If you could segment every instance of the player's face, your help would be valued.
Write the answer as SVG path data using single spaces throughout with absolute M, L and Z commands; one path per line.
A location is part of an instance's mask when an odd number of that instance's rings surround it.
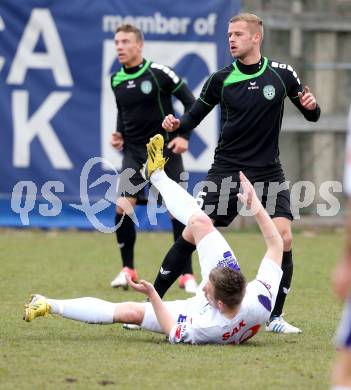
M 212 307 L 217 308 L 217 303 L 215 297 L 214 291 L 214 287 L 210 280 L 205 284 L 205 285 L 203 288 L 204 293 L 206 298 Z
M 143 42 L 138 40 L 136 35 L 132 32 L 125 32 L 121 31 L 116 33 L 114 38 L 115 46 L 117 52 L 117 56 L 120 63 L 128 67 L 135 66 L 141 63 L 142 57 L 142 52 Z
M 238 59 L 244 58 L 251 54 L 255 48 L 257 40 L 257 36 L 252 32 L 248 23 L 244 21 L 238 21 L 233 23 L 229 23 L 228 32 L 228 40 L 231 54 Z

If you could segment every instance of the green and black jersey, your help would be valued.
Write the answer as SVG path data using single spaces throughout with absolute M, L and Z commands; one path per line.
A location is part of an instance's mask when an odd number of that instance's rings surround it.
M 318 121 L 320 114 L 320 108 L 310 111 L 303 108 L 300 103 L 297 93 L 304 90 L 294 69 L 289 65 L 262 58 L 259 63 L 252 65 L 244 65 L 238 61 L 212 74 L 203 87 L 200 97 L 189 111 L 181 119 L 180 131 L 187 131 L 196 127 L 205 116 L 219 103 L 221 109 L 219 142 L 217 146 L 211 171 L 223 173 L 230 172 L 235 168 L 256 167 L 265 167 L 278 162 L 279 151 L 278 142 L 284 107 L 284 101 L 287 96 L 301 112 L 308 121 Z
M 111 76 L 111 85 L 115 96 L 118 111 L 117 118 L 117 130 L 123 134 L 125 145 L 131 144 L 140 144 L 144 145 L 148 142 L 150 137 L 158 133 L 163 134 L 167 140 L 180 134 L 168 134 L 163 130 L 161 125 L 164 118 L 167 114 L 174 113 L 172 102 L 172 95 L 181 101 L 186 112 L 196 100 L 192 93 L 184 82 L 176 74 L 171 68 L 151 61 L 144 60 L 141 65 L 131 68 L 122 68 Z M 181 135 L 185 138 L 189 138 L 190 129 Z

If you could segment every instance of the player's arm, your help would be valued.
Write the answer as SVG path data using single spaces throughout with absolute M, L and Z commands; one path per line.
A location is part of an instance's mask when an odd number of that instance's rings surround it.
M 164 333 L 168 336 L 175 325 L 176 321 L 162 300 L 152 284 L 142 279 L 138 284 L 132 281 L 129 275 L 126 275 L 126 278 L 129 286 L 130 286 L 137 291 L 142 293 L 148 296 L 149 301 L 152 305 L 156 315 L 158 321 Z
M 220 100 L 221 91 L 223 83 L 223 80 L 215 73 L 207 80 L 199 97 L 187 112 L 184 113 L 181 119 L 177 119 L 171 114 L 166 116 L 162 124 L 162 126 L 166 131 L 171 132 L 178 130 L 179 134 L 185 133 L 197 127 L 202 120 L 206 117 Z
M 308 86 L 303 87 L 296 73 L 290 65 L 285 69 L 281 70 L 288 96 L 292 102 L 298 109 L 308 121 L 315 122 L 319 119 L 321 112 L 319 105 L 318 105 L 315 97 L 310 90 Z
M 111 144 L 116 150 L 121 151 L 123 150 L 124 142 L 124 124 L 122 110 L 116 98 L 117 113 L 116 128 L 115 132 L 112 133 L 111 138 Z M 114 74 L 113 74 L 110 79 L 112 91 L 113 91 L 115 95 L 115 88 L 113 82 Z
M 184 81 L 181 81 L 179 86 L 176 86 L 175 90 L 172 93 L 182 104 L 184 108 L 184 112 L 188 112 L 194 103 L 195 102 L 195 98 L 193 94 L 187 85 Z M 191 133 L 191 129 L 187 130 L 189 131 L 185 131 L 180 134 L 179 135 L 187 140 L 189 140 Z
M 283 241 L 275 225 L 258 198 L 252 185 L 243 173 L 240 171 L 240 180 L 242 192 L 238 194 L 239 200 L 251 210 L 252 210 L 265 242 L 267 250 L 265 256 L 281 266 L 283 251 Z
M 299 110 L 302 113 L 306 120 L 313 122 L 317 122 L 320 117 L 321 111 L 319 106 L 316 101 L 316 99 L 310 90 L 306 85 L 303 90 L 298 92 L 297 96 L 290 99 L 293 103 Z

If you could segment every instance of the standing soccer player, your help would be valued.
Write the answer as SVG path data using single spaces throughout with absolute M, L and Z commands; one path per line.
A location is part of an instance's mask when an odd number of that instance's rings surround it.
M 120 225 L 116 232 L 117 240 L 122 259 L 123 268 L 111 283 L 111 287 L 120 287 L 127 288 L 126 272 L 135 282 L 137 275 L 134 265 L 134 249 L 136 238 L 136 231 L 134 223 L 128 215 L 132 214 L 136 204 L 146 204 L 144 181 L 140 174 L 140 170 L 146 159 L 146 144 L 151 136 L 161 132 L 165 135 L 167 147 L 166 152 L 169 159 L 166 169 L 169 176 L 178 183 L 181 174 L 184 170 L 181 154 L 187 150 L 190 131 L 169 135 L 162 128 L 161 124 L 165 114 L 173 111 L 172 96 L 176 97 L 183 105 L 185 110 L 189 109 L 195 100 L 187 85 L 169 67 L 144 59 L 142 55 L 144 40 L 142 32 L 137 28 L 128 23 L 117 28 L 114 38 L 118 59 L 122 65 L 121 69 L 112 75 L 111 84 L 115 97 L 118 110 L 117 125 L 116 131 L 112 135 L 112 146 L 123 154 L 122 172 L 129 168 L 134 170 L 134 174 L 127 183 L 122 180 L 119 184 L 115 223 Z M 183 274 L 179 281 L 180 287 L 193 294 L 197 286 L 193 273 L 190 253 L 184 261 Z M 173 234 L 175 240 L 180 236 L 184 226 L 172 217 Z
M 284 321 L 282 311 L 286 296 L 289 291 L 293 274 L 291 222 L 293 218 L 290 207 L 290 195 L 279 159 L 278 143 L 284 107 L 284 101 L 287 96 L 308 121 L 316 122 L 320 115 L 320 109 L 308 87 L 303 87 L 295 71 L 290 65 L 269 59 L 261 55 L 260 49 L 263 38 L 263 22 L 258 16 L 251 14 L 239 14 L 230 19 L 228 29 L 228 41 L 231 53 L 236 60 L 231 64 L 211 75 L 203 87 L 200 97 L 188 112 L 184 114 L 180 120 L 169 114 L 164 120 L 163 127 L 168 131 L 186 132 L 196 127 L 209 112 L 219 103 L 221 110 L 221 131 L 213 162 L 205 181 L 213 184 L 203 191 L 201 201 L 205 210 L 217 226 L 228 226 L 238 214 L 237 202 L 239 171 L 243 171 L 251 182 L 262 184 L 262 200 L 274 222 L 284 242 L 284 251 L 282 263 L 283 274 L 276 303 L 266 327 L 267 331 L 282 333 L 301 333 L 300 329 Z M 155 281 L 155 285 L 159 293 L 164 294 L 177 277 L 182 267 L 182 258 L 191 254 L 195 248 L 189 229 L 185 228 L 182 236 L 175 243 L 166 256 L 161 269 L 171 271 L 166 275 L 159 273 Z M 226 194 L 229 201 L 223 203 Z
M 344 190 L 348 198 L 346 229 L 346 239 L 344 256 L 338 264 L 334 273 L 333 282 L 335 292 L 339 298 L 346 300 L 346 302 L 342 318 L 340 322 L 337 337 L 337 341 L 338 351 L 332 374 L 332 390 L 351 390 L 351 300 L 350 296 L 351 282 L 351 107 L 348 122 L 348 133 L 346 151 L 345 173 L 344 180 Z

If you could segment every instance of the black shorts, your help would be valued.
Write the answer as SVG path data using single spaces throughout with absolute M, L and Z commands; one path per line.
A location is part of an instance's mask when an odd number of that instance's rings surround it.
M 117 197 L 122 196 L 136 198 L 137 200 L 137 204 L 146 204 L 148 199 L 148 182 L 144 180 L 140 173 L 140 170 L 147 159 L 146 146 L 144 145 L 132 145 L 125 148 L 123 152 L 123 156 L 122 167 L 120 172 Z M 175 154 L 165 145 L 164 150 L 164 157 L 169 159 L 165 167 L 166 174 L 174 181 L 179 182 L 181 173 L 184 172 L 184 168 L 181 155 Z
M 232 175 L 224 174 L 216 172 L 209 173 L 206 178 L 203 186 L 203 190 L 199 192 L 198 199 L 202 204 L 202 208 L 215 222 L 215 226 L 228 226 L 239 213 L 237 202 L 237 195 L 240 188 L 239 171 L 234 171 Z M 254 186 L 257 194 L 263 205 L 271 217 L 283 217 L 293 221 L 290 205 L 290 193 L 280 164 L 276 164 L 268 167 L 243 169 L 243 172 Z

